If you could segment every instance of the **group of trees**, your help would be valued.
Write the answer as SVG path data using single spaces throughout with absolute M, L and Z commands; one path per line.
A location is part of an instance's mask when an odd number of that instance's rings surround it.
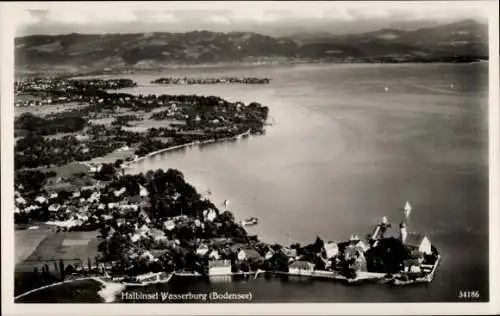
M 399 239 L 391 237 L 385 238 L 379 240 L 376 247 L 372 247 L 366 252 L 365 256 L 367 260 L 367 267 L 369 271 L 384 273 L 396 273 L 402 270 L 403 264 L 405 260 L 410 258 L 410 254 L 406 248 Z
M 35 194 L 43 190 L 44 185 L 49 178 L 53 177 L 57 174 L 54 171 L 44 172 L 37 170 L 20 170 L 15 172 L 15 176 L 14 181 L 17 186 L 21 186 L 23 188 L 22 191 L 25 194 L 33 193 Z
M 31 113 L 25 113 L 15 120 L 15 129 L 24 130 L 37 135 L 51 135 L 59 133 L 65 133 L 76 132 L 82 130 L 86 123 L 86 120 L 80 116 L 74 115 L 70 112 L 65 112 L 61 114 L 54 115 L 53 118 L 43 118 L 36 116 Z
M 122 144 L 119 142 L 115 142 L 104 139 L 94 139 L 91 141 L 79 141 L 73 136 L 65 136 L 59 139 L 46 139 L 41 135 L 30 134 L 16 141 L 15 152 L 15 169 L 30 168 L 35 168 L 41 166 L 61 165 L 75 161 L 86 161 L 96 157 L 101 157 L 119 148 Z
M 128 126 L 130 121 L 137 121 L 142 120 L 142 118 L 136 115 L 120 115 L 119 117 L 118 115 L 112 123 L 112 125 L 119 126 Z

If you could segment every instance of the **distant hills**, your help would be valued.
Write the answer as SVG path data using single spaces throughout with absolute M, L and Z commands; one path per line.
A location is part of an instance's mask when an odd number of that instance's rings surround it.
M 487 26 L 472 20 L 466 20 L 460 22 L 410 31 L 386 29 L 366 33 L 342 35 L 326 33 L 313 33 L 299 34 L 288 37 L 272 37 L 250 32 L 238 32 L 222 33 L 206 31 L 197 31 L 185 33 L 155 33 L 90 35 L 84 34 L 50 35 L 32 35 L 15 39 L 15 57 L 16 71 L 26 72 L 55 70 L 88 72 L 107 70 L 112 71 L 132 69 L 152 69 L 174 65 L 213 64 L 219 63 L 290 62 L 465 62 L 488 58 L 488 37 Z

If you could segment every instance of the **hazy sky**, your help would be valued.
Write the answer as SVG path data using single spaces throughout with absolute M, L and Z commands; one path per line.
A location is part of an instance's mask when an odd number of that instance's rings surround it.
M 69 3 L 60 2 L 54 3 L 15 3 L 13 8 L 17 25 L 16 36 L 35 34 L 99 33 L 175 32 L 183 32 L 195 30 L 228 31 L 250 31 L 273 35 L 283 35 L 302 32 L 319 32 L 342 33 L 369 31 L 389 27 L 411 29 L 471 18 L 485 22 L 487 13 L 481 2 L 451 1 L 413 2 L 323 2 L 319 1 L 297 2 L 174 2 L 163 2 L 81 3 L 77 2 Z

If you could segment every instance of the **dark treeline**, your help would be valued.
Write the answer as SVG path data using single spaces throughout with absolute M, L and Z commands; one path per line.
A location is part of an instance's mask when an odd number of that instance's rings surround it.
M 25 113 L 15 120 L 15 128 L 19 130 L 25 130 L 31 133 L 42 135 L 51 135 L 59 133 L 65 133 L 76 132 L 82 130 L 86 124 L 86 120 L 80 116 L 70 112 L 56 114 L 53 118 L 43 118 L 36 116 L 31 113 Z
M 101 157 L 123 145 L 118 142 L 112 142 L 105 140 L 94 139 L 93 141 L 82 142 L 78 140 L 73 136 L 66 136 L 59 139 L 47 139 L 42 136 L 30 134 L 20 139 L 16 142 L 15 161 L 15 169 L 30 168 L 35 168 L 41 166 L 62 165 L 74 161 L 86 161 L 96 157 Z

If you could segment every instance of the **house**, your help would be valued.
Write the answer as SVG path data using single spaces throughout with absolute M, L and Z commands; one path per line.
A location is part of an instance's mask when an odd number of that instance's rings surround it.
M 217 212 L 213 209 L 209 209 L 211 210 L 205 210 L 203 213 L 203 214 L 205 221 L 212 222 L 217 218 Z
M 140 187 L 139 194 L 142 197 L 146 197 L 148 196 L 148 192 L 146 188 L 145 188 L 141 185 L 139 183 L 139 189 Z
M 312 275 L 315 265 L 312 263 L 305 261 L 295 261 L 289 265 L 289 272 L 290 274 L 303 275 Z
M 240 250 L 237 255 L 238 260 L 241 261 L 245 260 L 246 259 L 246 255 L 245 251 L 241 250 Z
M 144 210 L 140 210 L 142 211 L 139 213 L 139 215 L 148 225 L 151 221 L 149 217 Z M 135 210 L 137 210 L 137 205 L 133 205 L 136 206 Z
M 326 258 L 330 259 L 338 255 L 339 251 L 339 248 L 337 244 L 333 242 L 328 242 L 324 244 L 324 249 L 326 254 Z
M 218 251 L 216 250 L 212 250 L 209 254 L 209 258 L 213 260 L 217 260 L 220 259 L 220 256 Z
M 98 166 L 93 166 L 90 168 L 90 172 L 95 173 L 100 172 L 102 168 L 102 165 L 96 165 Z
M 29 206 L 23 210 L 25 211 L 23 212 L 29 213 L 34 210 L 40 209 L 40 206 L 35 205 L 31 205 Z
M 101 215 L 101 218 L 105 221 L 114 219 L 113 218 L 113 216 L 108 214 L 103 214 L 105 215 Z
M 21 204 L 19 205 L 24 205 L 26 204 L 26 200 L 22 197 L 19 197 L 15 199 L 16 203 Z
M 39 203 L 39 204 L 43 204 L 47 202 L 47 199 L 46 198 L 42 196 L 39 196 L 35 198 L 35 201 Z
M 242 261 L 243 260 L 261 261 L 264 259 L 263 258 L 256 250 L 252 249 L 242 249 L 237 253 L 238 260 Z
M 274 255 L 274 251 L 271 249 L 270 249 L 266 252 L 265 257 L 266 261 L 267 260 L 271 259 Z
M 98 202 L 100 197 L 100 193 L 99 192 L 95 192 L 93 193 L 92 193 L 90 197 L 89 196 L 88 200 L 90 203 L 94 202 Z
M 281 250 L 285 256 L 292 258 L 296 258 L 297 256 L 297 250 L 291 248 L 285 247 Z
M 126 189 L 127 188 L 123 187 L 119 190 L 116 190 L 112 193 L 114 193 L 115 197 L 119 197 L 120 196 L 124 193 L 125 193 Z
M 208 253 L 210 249 L 209 248 L 206 244 L 203 244 L 199 246 L 196 251 L 196 254 L 203 256 Z
M 231 262 L 228 260 L 212 260 L 214 261 L 209 261 L 209 268 L 208 275 L 210 276 L 223 275 L 227 275 L 231 274 Z
M 363 252 L 366 252 L 369 248 L 369 246 L 365 243 L 356 235 L 352 235 L 348 243 L 350 247 L 351 246 L 356 247 L 362 249 Z
M 428 255 L 432 254 L 432 248 L 431 243 L 428 237 L 423 235 L 412 233 L 407 233 L 407 227 L 406 223 L 402 222 L 399 226 L 400 230 L 400 239 L 403 244 L 410 252 L 414 256 L 419 256 L 422 254 Z
M 58 197 L 58 194 L 56 192 L 52 192 L 54 193 L 51 193 L 49 197 L 50 199 L 54 199 Z
M 139 206 L 134 204 L 122 204 L 118 207 L 123 211 L 130 210 L 137 211 L 139 208 Z M 143 216 L 141 213 L 140 216 Z M 146 216 L 146 217 L 148 216 L 144 213 Z M 147 219 L 148 221 L 149 219 L 149 218 Z M 146 221 L 146 218 L 144 218 L 145 219 Z
M 48 208 L 49 211 L 52 212 L 57 212 L 61 207 L 61 205 L 57 203 L 55 204 L 51 204 Z
M 174 229 L 176 226 L 174 222 L 175 221 L 169 220 L 168 220 L 163 223 L 163 226 L 165 229 L 170 231 Z
M 79 141 L 81 141 L 89 139 L 89 136 L 80 134 L 78 134 L 74 137 Z
M 428 255 L 432 254 L 431 243 L 428 237 L 423 235 L 411 233 L 409 233 L 405 239 L 404 244 L 410 251 L 410 253 L 417 254 L 423 254 Z
M 141 226 L 138 230 L 139 233 L 143 235 L 147 234 L 150 230 L 148 226 L 145 224 Z
M 159 229 L 154 228 L 152 229 L 151 229 L 149 233 L 152 238 L 156 241 L 160 241 L 168 239 L 167 238 L 167 237 L 163 231 Z
M 350 245 L 344 249 L 344 259 L 347 261 L 352 261 L 352 262 L 349 267 L 354 270 L 357 271 L 367 271 L 367 264 L 366 259 L 364 255 L 364 251 L 362 247 L 356 246 L 354 245 Z
M 408 259 L 403 262 L 404 270 L 406 272 L 421 272 L 421 264 L 419 260 L 417 259 Z
M 141 258 L 145 259 L 151 262 L 151 261 L 155 261 L 156 258 L 150 253 L 152 252 L 146 251 L 141 255 Z
M 79 198 L 80 196 L 80 191 L 75 191 L 77 192 L 73 192 L 72 197 L 75 198 Z
M 107 239 L 111 238 L 116 232 L 114 228 L 112 227 L 111 226 L 107 236 Z
M 112 203 L 108 203 L 108 209 L 112 209 L 118 207 L 118 203 L 110 202 Z
M 141 235 L 137 233 L 135 233 L 131 235 L 130 238 L 131 242 L 135 242 L 134 243 L 140 240 L 141 239 Z

